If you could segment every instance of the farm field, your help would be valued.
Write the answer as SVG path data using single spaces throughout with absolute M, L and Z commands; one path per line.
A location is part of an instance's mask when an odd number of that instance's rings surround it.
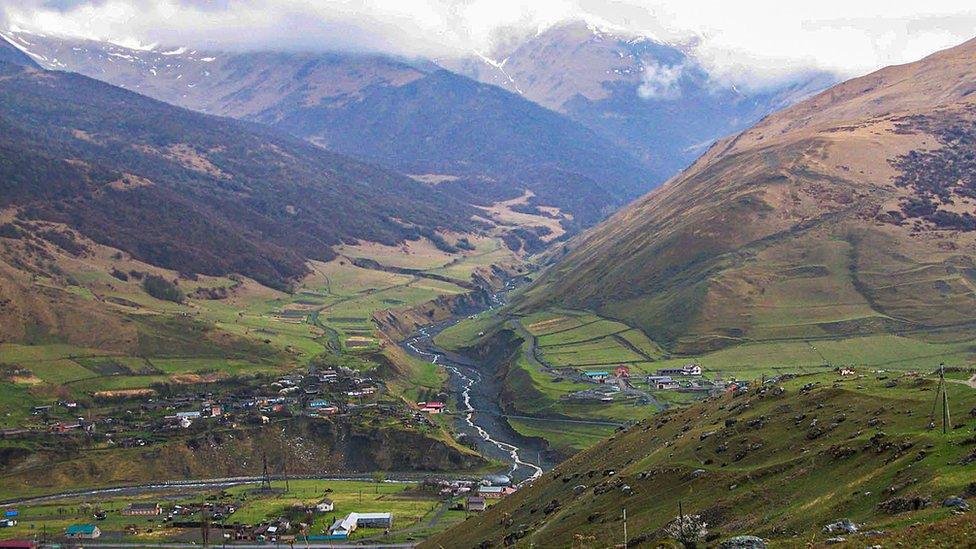
M 632 386 L 661 407 L 686 406 L 700 398 L 694 393 L 653 389 L 643 382 L 643 376 L 665 368 L 679 368 L 690 363 L 699 364 L 708 380 L 756 380 L 784 374 L 807 374 L 826 373 L 841 366 L 863 371 L 912 371 L 931 372 L 942 362 L 951 367 L 971 368 L 976 360 L 976 341 L 966 337 L 954 338 L 941 334 L 929 337 L 888 334 L 867 336 L 749 342 L 709 353 L 679 357 L 671 356 L 639 330 L 585 311 L 550 309 L 523 316 L 485 315 L 464 321 L 442 332 L 435 341 L 446 348 L 459 349 L 473 345 L 481 333 L 488 333 L 500 327 L 514 330 L 524 340 L 519 355 L 510 365 L 506 380 L 510 405 L 519 414 L 544 418 L 571 418 L 627 422 L 647 417 L 657 411 L 657 406 L 640 405 L 618 393 L 605 401 L 573 399 L 570 395 L 600 385 L 580 380 L 575 372 L 610 371 L 621 365 L 630 369 Z M 544 437 L 555 447 L 577 449 L 584 447 L 592 438 L 588 429 L 570 424 L 549 430 L 540 427 L 544 419 L 527 421 L 512 419 L 509 423 L 523 435 Z M 961 371 L 956 378 L 968 379 Z
M 432 516 L 444 503 L 437 493 L 423 492 L 413 483 L 340 480 L 315 480 L 293 479 L 288 482 L 287 491 L 284 481 L 273 481 L 271 493 L 260 492 L 257 484 L 232 486 L 225 489 L 185 490 L 172 489 L 138 496 L 99 495 L 11 507 L 19 512 L 19 522 L 15 527 L 0 529 L 0 539 L 31 537 L 35 535 L 57 536 L 73 523 L 95 523 L 103 532 L 103 538 L 139 542 L 174 540 L 199 540 L 200 530 L 174 527 L 162 519 L 177 505 L 188 507 L 209 503 L 230 504 L 236 507 L 236 512 L 220 521 L 214 521 L 212 535 L 219 535 L 219 524 L 257 524 L 288 517 L 295 521 L 306 519 L 304 507 L 313 506 L 326 497 L 334 502 L 334 511 L 316 514 L 308 531 L 309 535 L 324 535 L 334 520 L 353 512 L 391 512 L 394 517 L 394 526 L 389 536 L 411 537 L 423 532 L 436 533 L 466 518 L 469 513 L 454 510 L 435 521 Z M 121 515 L 121 511 L 131 503 L 160 503 L 164 509 L 164 515 L 147 517 Z M 353 534 L 351 540 L 384 535 L 383 529 L 363 528 Z M 199 512 L 175 517 L 174 521 L 192 521 L 201 519 Z M 104 519 L 96 520 L 93 515 L 100 510 L 106 514 Z
M 430 241 L 422 240 L 398 248 L 369 244 L 343 247 L 344 256 L 329 262 L 310 262 L 311 273 L 290 293 L 273 290 L 243 278 L 198 276 L 191 279 L 120 256 L 109 248 L 92 244 L 93 253 L 87 258 L 63 257 L 63 270 L 73 283 L 68 292 L 93 306 L 118 308 L 137 327 L 134 343 L 109 351 L 51 341 L 23 344 L 0 343 L 0 387 L 5 395 L 0 400 L 0 427 L 11 428 L 26 420 L 30 407 L 48 403 L 54 398 L 85 400 L 104 392 L 144 389 L 160 384 L 176 385 L 288 371 L 322 354 L 377 352 L 381 342 L 371 315 L 379 311 L 413 306 L 446 295 L 454 295 L 468 291 L 449 282 L 353 266 L 347 257 L 366 257 L 386 265 L 425 269 L 466 281 L 475 270 L 503 260 L 518 261 L 495 237 L 472 238 L 473 250 L 450 254 L 437 249 Z M 409 380 L 393 386 L 415 398 L 422 390 L 439 388 L 446 376 L 435 368 L 412 363 L 404 355 L 396 358 L 404 362 Z M 182 304 L 155 298 L 145 292 L 138 277 L 127 272 L 156 272 L 174 282 L 186 298 Z M 57 281 L 42 279 L 38 282 L 56 289 Z M 93 331 L 97 326 L 80 326 L 80 330 Z

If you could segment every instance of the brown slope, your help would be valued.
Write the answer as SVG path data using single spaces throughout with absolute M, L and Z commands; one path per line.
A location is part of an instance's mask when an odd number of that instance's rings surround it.
M 589 308 L 638 326 L 679 352 L 698 352 L 745 340 L 819 336 L 964 325 L 976 319 L 972 274 L 976 204 L 971 176 L 976 137 L 972 129 L 976 113 L 974 40 L 911 64 L 889 68 L 842 84 L 765 120 L 739 135 L 719 142 L 688 170 L 580 238 L 572 252 L 530 290 L 522 306 L 529 308 L 552 304 Z

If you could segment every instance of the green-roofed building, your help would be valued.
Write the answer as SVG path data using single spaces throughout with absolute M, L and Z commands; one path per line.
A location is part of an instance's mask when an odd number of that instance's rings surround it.
M 65 532 L 65 537 L 76 539 L 97 539 L 101 534 L 100 528 L 92 524 L 73 524 L 68 527 Z

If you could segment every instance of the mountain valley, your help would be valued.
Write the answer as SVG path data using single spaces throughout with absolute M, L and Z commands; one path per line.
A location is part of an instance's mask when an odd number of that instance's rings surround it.
M 841 82 L 832 71 L 808 68 L 749 86 L 725 80 L 698 39 L 668 41 L 634 30 L 572 18 L 496 40 L 493 50 L 424 57 L 330 49 L 151 45 L 0 27 L 0 508 L 0 539 L 36 547 L 85 542 L 184 546 L 286 543 L 310 546 L 485 547 L 968 547 L 976 536 L 970 510 L 976 488 L 976 40 Z

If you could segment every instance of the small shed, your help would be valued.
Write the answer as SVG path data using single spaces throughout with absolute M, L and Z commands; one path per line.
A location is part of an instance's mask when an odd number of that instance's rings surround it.
M 465 507 L 467 511 L 476 512 L 481 512 L 485 511 L 487 506 L 485 498 L 483 497 L 472 496 L 467 498 Z

